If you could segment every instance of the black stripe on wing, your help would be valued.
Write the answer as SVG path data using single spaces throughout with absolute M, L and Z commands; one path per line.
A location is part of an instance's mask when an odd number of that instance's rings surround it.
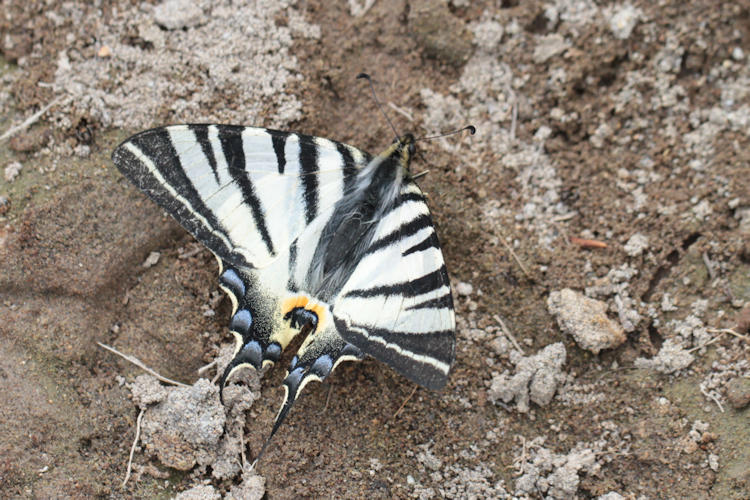
M 303 197 L 305 204 L 305 216 L 307 225 L 317 216 L 318 210 L 318 194 L 319 184 L 317 174 L 319 170 L 318 163 L 318 147 L 311 138 L 300 136 L 300 150 L 299 157 L 301 169 L 301 180 L 303 188 Z
M 420 242 L 407 249 L 402 252 L 402 256 L 405 257 L 413 253 L 414 253 L 426 250 L 430 248 L 439 248 L 439 241 L 436 234 L 433 230 L 427 237 Z
M 221 225 L 212 212 L 205 204 L 184 171 L 167 129 L 161 128 L 151 130 L 135 135 L 116 148 L 112 155 L 112 160 L 120 171 L 125 176 L 180 223 L 187 230 L 221 258 L 240 265 L 251 266 L 244 257 L 233 252 L 231 244 Z M 167 184 L 186 200 L 187 206 L 172 195 L 164 185 L 133 152 L 128 149 L 127 144 L 131 144 L 153 163 L 155 168 Z M 196 214 L 200 215 L 205 221 L 204 223 Z
M 426 199 L 421 192 L 407 192 L 399 195 L 399 196 L 394 203 L 392 209 L 395 209 L 408 202 L 413 201 L 420 201 L 426 204 Z
M 433 224 L 429 216 L 425 214 L 422 214 L 410 221 L 403 224 L 387 235 L 371 243 L 364 255 L 368 255 L 376 252 L 381 249 L 395 244 L 401 240 L 415 234 L 426 227 L 431 227 Z
M 285 132 L 282 132 L 269 130 L 272 140 L 272 145 L 277 158 L 278 168 L 278 174 L 284 174 L 286 163 L 285 150 L 286 140 L 289 134 Z
M 255 225 L 259 232 L 269 254 L 273 256 L 276 254 L 266 223 L 259 199 L 255 192 L 254 187 L 246 170 L 246 163 L 242 136 L 238 129 L 219 126 L 219 139 L 228 168 L 228 172 L 241 191 L 244 201 L 251 209 Z
M 447 271 L 444 263 L 439 269 L 412 280 L 389 285 L 379 286 L 367 289 L 357 289 L 346 292 L 342 297 L 352 297 L 365 298 L 378 296 L 399 295 L 406 297 L 413 297 L 431 292 L 441 287 L 446 283 Z
M 343 166 L 344 178 L 344 193 L 350 193 L 355 186 L 358 169 L 355 161 L 350 151 L 349 147 L 341 143 L 336 143 L 337 150 L 341 156 L 344 167 Z
M 448 372 L 455 358 L 455 335 L 453 330 L 445 330 L 422 333 L 404 332 L 397 332 L 365 325 L 351 324 L 347 321 L 334 315 L 334 324 L 343 338 L 366 353 L 387 364 L 409 379 L 431 390 L 438 390 L 444 387 L 448 378 Z
M 416 304 L 410 306 L 405 308 L 405 310 L 427 309 L 429 308 L 440 309 L 442 308 L 453 309 L 453 301 L 450 292 L 445 294 L 445 295 Z
M 208 138 L 208 127 L 204 126 L 190 125 L 188 128 L 195 134 L 197 142 L 198 142 L 207 160 L 214 175 L 216 182 L 220 182 L 216 160 L 213 149 Z

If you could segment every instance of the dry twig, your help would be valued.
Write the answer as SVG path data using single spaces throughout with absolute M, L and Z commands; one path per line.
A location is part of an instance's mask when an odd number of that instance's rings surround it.
M 575 237 L 570 237 L 570 242 L 576 245 L 580 246 L 584 248 L 596 248 L 603 249 L 608 247 L 607 243 L 599 240 L 587 239 Z
M 133 458 L 136 446 L 140 438 L 141 426 L 142 420 L 145 410 L 141 409 L 136 422 L 136 430 L 135 437 L 133 443 L 131 447 L 127 468 L 126 475 L 122 484 L 123 489 L 124 488 L 129 479 L 131 474 Z
M 525 352 L 523 350 L 520 345 L 502 320 L 499 315 L 496 314 L 492 316 L 500 326 L 504 334 L 513 345 L 515 349 L 525 356 Z
M 507 243 L 503 237 L 501 236 L 499 239 L 506 249 L 511 255 L 519 266 L 528 279 L 532 279 L 531 275 L 525 267 L 520 259 L 513 250 L 511 246 Z
M 52 107 L 61 101 L 62 97 L 59 96 L 43 107 L 20 124 L 9 129 L 0 136 L 0 142 L 8 139 L 19 132 L 29 127 L 37 121 Z
M 395 419 L 402 411 L 408 402 L 416 392 L 418 386 L 416 385 L 415 385 L 412 391 L 399 408 L 394 414 L 392 418 Z
M 188 385 L 162 376 L 148 367 L 138 359 L 132 356 L 127 355 L 108 345 L 98 342 L 97 343 L 99 346 L 119 356 L 144 370 L 155 377 L 162 382 L 180 387 L 188 387 Z

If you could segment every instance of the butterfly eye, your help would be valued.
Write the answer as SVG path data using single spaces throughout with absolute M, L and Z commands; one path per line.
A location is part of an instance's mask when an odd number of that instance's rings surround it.
M 410 156 L 412 156 L 414 155 L 416 151 L 416 147 L 414 143 L 410 143 L 408 146 L 408 151 Z

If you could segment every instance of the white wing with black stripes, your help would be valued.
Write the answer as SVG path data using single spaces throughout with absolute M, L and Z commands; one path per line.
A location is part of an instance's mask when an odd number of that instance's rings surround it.
M 112 158 L 119 170 L 216 255 L 220 265 L 220 284 L 234 304 L 229 328 L 236 338 L 235 355 L 221 379 L 222 388 L 235 369 L 248 365 L 258 368 L 277 362 L 294 335 L 307 335 L 292 362 L 284 384 L 287 394 L 270 436 L 275 433 L 308 381 L 325 379 L 341 361 L 373 356 L 420 385 L 433 389 L 444 387 L 455 355 L 455 320 L 447 273 L 426 201 L 407 171 L 415 140 L 407 134 L 375 158 L 351 146 L 316 137 L 259 128 L 218 125 L 179 125 L 149 130 L 133 136 L 116 148 Z

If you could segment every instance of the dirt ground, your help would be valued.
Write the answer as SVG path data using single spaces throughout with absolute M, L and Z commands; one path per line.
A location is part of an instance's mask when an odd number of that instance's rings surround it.
M 199 2 L 198 13 L 164 16 L 151 1 L 47 2 L 3 0 L 0 18 L 0 135 L 42 110 L 41 116 L 0 140 L 0 498 L 169 498 L 201 483 L 217 495 L 228 493 L 242 478 L 216 479 L 211 466 L 182 470 L 167 467 L 143 445 L 136 448 L 133 477 L 122 487 L 139 412 L 127 384 L 144 371 L 97 346 L 100 341 L 136 357 L 163 375 L 191 384 L 231 338 L 226 328 L 231 306 L 217 291 L 215 259 L 116 172 L 108 157 L 119 141 L 141 129 L 167 123 L 218 121 L 284 128 L 343 141 L 374 153 L 387 146 L 393 136 L 357 73 L 370 72 L 395 128 L 421 136 L 474 124 L 478 134 L 423 142 L 412 170 L 430 172 L 418 181 L 427 194 L 452 279 L 458 319 L 456 360 L 448 387 L 438 394 L 418 388 L 376 361 L 342 365 L 324 384 L 310 384 L 259 466 L 267 498 L 750 498 L 750 2 L 704 0 L 618 3 L 588 0 L 502 1 Z M 569 288 L 605 307 L 600 318 L 620 340 L 592 350 L 563 323 L 567 304 L 557 313 L 548 301 Z M 244 441 L 248 461 L 258 453 L 278 408 L 287 356 L 261 380 L 260 396 L 246 414 Z M 547 364 L 540 353 L 557 342 L 556 357 Z M 144 265 L 150 253 L 159 252 L 158 262 Z

